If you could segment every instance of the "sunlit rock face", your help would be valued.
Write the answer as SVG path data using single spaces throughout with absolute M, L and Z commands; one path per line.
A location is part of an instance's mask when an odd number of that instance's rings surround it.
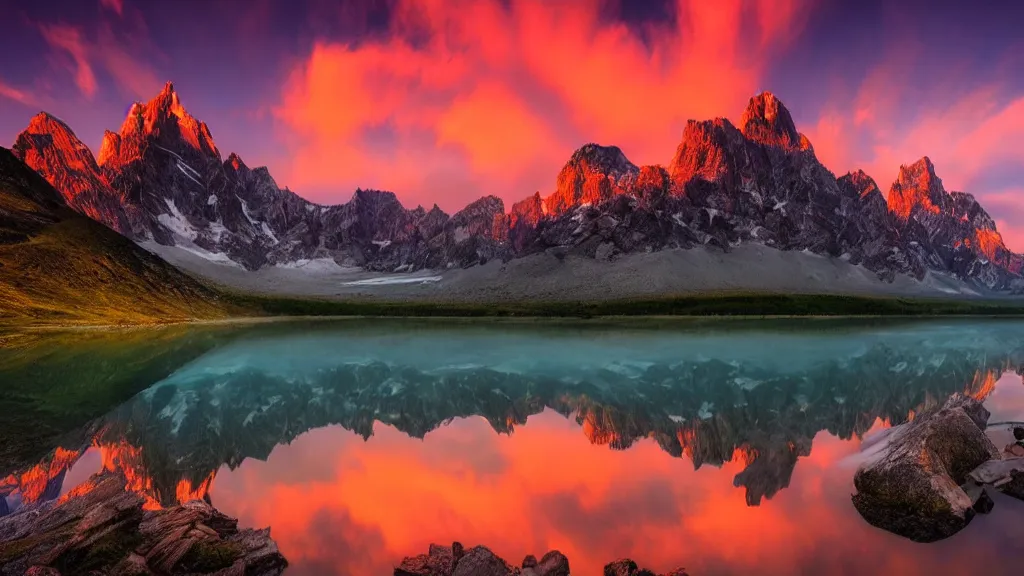
M 896 225 L 901 237 L 914 249 L 929 268 L 950 271 L 958 277 L 975 279 L 987 288 L 1008 289 L 1019 279 L 1021 258 L 1006 248 L 993 220 L 972 195 L 959 192 L 947 192 L 930 159 L 925 156 L 913 164 L 901 166 L 899 176 L 890 189 L 888 200 L 889 207 L 896 218 Z
M 546 212 L 556 216 L 582 204 L 596 205 L 608 201 L 614 195 L 623 193 L 635 179 L 639 169 L 630 162 L 619 148 L 614 146 L 603 146 L 591 143 L 586 145 L 575 151 L 558 175 L 556 183 L 556 191 L 545 199 Z
M 132 236 L 133 232 L 124 205 L 124 201 L 108 183 L 87 146 L 79 140 L 70 128 L 60 120 L 46 113 L 38 113 L 30 122 L 28 128 L 19 135 L 12 149 L 15 156 L 41 175 L 60 192 L 69 206 L 123 234 Z
M 507 260 L 553 249 L 580 257 L 610 259 L 622 254 L 707 245 L 724 251 L 745 242 L 839 258 L 864 266 L 887 282 L 902 274 L 923 280 L 929 271 L 959 278 L 981 290 L 1024 290 L 1021 274 L 1024 258 L 1007 249 L 992 219 L 969 193 L 947 192 L 928 158 L 902 168 L 886 199 L 868 175 L 857 171 L 838 178 L 816 159 L 812 143 L 798 131 L 791 113 L 777 96 L 766 91 L 751 98 L 737 125 L 724 118 L 688 122 L 669 164 L 637 167 L 619 147 L 589 143 L 576 150 L 555 177 L 549 194 L 536 193 L 507 207 L 498 198 L 486 195 L 450 217 L 438 208 L 406 208 L 391 191 L 357 190 L 347 203 L 329 206 L 310 203 L 286 188 L 281 189 L 265 167 L 249 168 L 236 153 L 223 160 L 207 125 L 190 115 L 170 82 L 153 100 L 133 104 L 119 132 L 106 132 L 96 161 L 65 125 L 42 113 L 18 139 L 16 152 L 60 190 L 70 205 L 132 238 L 183 247 L 210 260 L 251 269 L 320 258 L 373 271 L 399 272 L 474 266 L 497 258 Z
M 961 327 L 955 324 L 925 333 L 895 331 L 882 335 L 811 345 L 812 336 L 799 337 L 785 348 L 801 351 L 788 358 L 785 353 L 762 355 L 757 336 L 704 343 L 679 337 L 645 344 L 627 353 L 599 344 L 575 347 L 556 357 L 537 357 L 537 350 L 562 347 L 559 339 L 520 340 L 514 335 L 471 335 L 475 345 L 495 349 L 498 358 L 469 363 L 428 343 L 446 340 L 440 335 L 420 334 L 422 353 L 412 357 L 406 349 L 385 346 L 363 329 L 321 338 L 293 336 L 257 338 L 236 342 L 198 358 L 90 426 L 92 437 L 83 445 L 64 447 L 39 467 L 9 475 L 4 494 L 59 494 L 60 487 L 41 488 L 62 474 L 90 446 L 101 452 L 103 469 L 126 477 L 126 487 L 143 495 L 148 509 L 206 497 L 222 464 L 235 469 L 247 458 L 266 459 L 274 448 L 316 428 L 337 424 L 370 440 L 376 423 L 383 423 L 417 439 L 457 418 L 484 417 L 496 433 L 509 434 L 543 411 L 553 411 L 576 423 L 587 441 L 621 451 L 649 438 L 670 457 L 689 459 L 695 468 L 738 460 L 744 467 L 733 479 L 753 507 L 788 487 L 798 461 L 812 452 L 812 439 L 822 430 L 845 439 L 861 436 L 880 420 L 896 425 L 936 406 L 954 392 L 984 400 L 1002 373 L 1024 367 L 1024 338 L 1010 326 Z M 461 349 L 459 342 L 447 342 L 445 350 Z
M 752 141 L 763 145 L 774 146 L 789 150 L 799 150 L 807 140 L 798 133 L 788 109 L 771 92 L 764 92 L 751 99 L 741 118 L 740 125 L 743 134 Z

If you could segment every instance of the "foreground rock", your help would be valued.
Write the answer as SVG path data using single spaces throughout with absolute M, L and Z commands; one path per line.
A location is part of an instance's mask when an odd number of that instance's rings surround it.
M 221 514 L 205 502 L 198 500 L 166 509 L 143 510 L 144 497 L 124 489 L 125 479 L 117 474 L 97 476 L 59 500 L 13 514 L 0 520 L 0 575 L 43 574 L 50 576 L 70 574 L 150 575 L 215 574 L 222 576 L 265 576 L 281 574 L 288 564 L 269 535 L 269 530 L 238 529 L 236 520 Z
M 983 432 L 990 414 L 978 400 L 956 394 L 938 409 L 921 414 L 911 422 L 893 428 L 867 448 L 868 458 L 857 471 L 854 480 L 857 493 L 852 497 L 854 506 L 870 524 L 919 542 L 930 542 L 949 537 L 965 527 L 975 515 L 975 504 L 984 492 L 973 490 L 970 496 L 962 486 L 969 480 L 969 474 L 979 466 L 991 460 L 1000 460 L 999 451 Z M 988 508 L 987 503 L 982 503 L 982 510 Z
M 570 576 L 570 561 L 559 551 L 554 550 L 547 553 L 539 560 L 533 555 L 526 556 L 519 567 L 513 566 L 496 555 L 485 546 L 477 546 L 466 551 L 460 543 L 454 542 L 451 548 L 431 543 L 428 553 L 412 557 L 406 557 L 394 571 L 394 576 Z M 605 576 L 656 576 L 654 572 L 639 568 L 634 561 L 627 559 L 620 559 L 607 564 L 604 569 Z M 677 569 L 661 576 L 688 576 L 684 569 Z

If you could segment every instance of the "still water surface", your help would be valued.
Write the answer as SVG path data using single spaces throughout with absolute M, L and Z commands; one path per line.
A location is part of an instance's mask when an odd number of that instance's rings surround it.
M 1024 323 L 950 321 L 914 323 L 792 322 L 610 325 L 405 322 L 378 320 L 71 335 L 0 349 L 2 493 L 8 509 L 60 496 L 103 468 L 122 471 L 153 508 L 203 496 L 245 526 L 268 527 L 295 574 L 389 574 L 401 557 L 425 552 L 430 542 L 485 544 L 514 564 L 527 554 L 559 549 L 570 558 L 574 574 L 599 574 L 604 563 L 625 555 L 658 572 L 684 566 L 692 574 L 1018 574 L 1024 555 L 1024 502 L 998 496 L 993 513 L 977 517 L 962 533 L 936 544 L 917 544 L 869 526 L 850 504 L 860 438 L 962 392 L 984 399 L 994 422 L 1024 419 Z M 1009 436 L 997 426 L 992 433 L 1001 448 Z

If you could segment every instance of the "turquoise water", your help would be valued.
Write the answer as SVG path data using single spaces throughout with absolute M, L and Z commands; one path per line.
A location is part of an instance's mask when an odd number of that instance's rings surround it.
M 570 557 L 575 574 L 599 573 L 603 563 L 625 555 L 658 572 L 684 565 L 693 574 L 904 574 L 1017 573 L 1024 554 L 1024 503 L 999 496 L 994 513 L 976 518 L 964 531 L 940 543 L 918 545 L 865 524 L 849 501 L 860 438 L 960 392 L 983 398 L 995 422 L 1024 419 L 1024 323 L 1013 321 L 850 322 L 824 321 L 754 322 L 496 323 L 378 320 L 134 331 L 44 338 L 0 351 L 2 457 L 5 504 L 10 512 L 56 498 L 103 468 L 121 473 L 156 506 L 204 497 L 245 526 L 270 527 L 294 574 L 387 574 L 403 556 L 425 552 L 429 542 L 485 544 L 511 562 L 557 547 Z M 1007 428 L 993 425 L 991 434 L 1000 446 L 1009 441 Z

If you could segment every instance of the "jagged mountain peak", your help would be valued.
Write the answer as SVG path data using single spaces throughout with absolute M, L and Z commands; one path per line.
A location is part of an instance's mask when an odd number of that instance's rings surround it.
M 797 132 L 794 122 L 790 113 L 783 103 L 771 92 L 765 91 L 751 98 L 741 118 L 740 129 L 746 137 L 761 144 L 777 146 L 789 150 L 802 149 L 810 143 Z
M 151 138 L 162 143 L 161 145 L 180 152 L 183 145 L 203 154 L 220 158 L 220 153 L 205 122 L 199 121 L 186 110 L 173 86 L 173 82 L 167 82 L 160 93 L 146 103 L 136 102 L 131 107 L 121 128 L 120 139 L 140 139 Z M 103 155 L 105 161 L 111 157 Z
M 942 213 L 945 209 L 949 196 L 945 190 L 941 180 L 936 174 L 935 167 L 929 157 L 925 156 L 910 165 L 901 165 L 897 179 L 889 190 L 888 201 L 890 210 L 903 220 L 907 220 L 918 209 L 935 214 Z
M 504 203 L 500 198 L 494 195 L 486 195 L 472 202 L 463 209 L 463 211 L 469 210 L 473 210 L 481 208 L 496 209 L 501 212 L 504 212 Z
M 38 170 L 38 163 L 25 158 L 34 153 L 42 154 L 49 152 L 54 152 L 60 155 L 62 160 L 71 163 L 69 167 L 78 171 L 85 170 L 97 171 L 95 161 L 90 150 L 75 134 L 67 124 L 55 116 L 46 112 L 40 112 L 33 116 L 25 130 L 20 133 L 11 150 L 23 161 Z
M 851 189 L 855 190 L 862 199 L 866 199 L 870 196 L 875 196 L 882 197 L 881 191 L 874 179 L 861 169 L 857 169 L 839 178 L 841 186 L 844 181 L 849 183 Z
M 73 134 L 73 132 L 67 124 L 59 118 L 45 111 L 41 111 L 32 117 L 26 129 L 27 132 L 34 133 L 47 132 L 55 130 L 62 130 Z
M 243 172 L 248 170 L 247 166 L 241 158 L 240 156 L 233 152 L 228 156 L 225 162 L 225 167 L 233 170 L 237 172 Z

